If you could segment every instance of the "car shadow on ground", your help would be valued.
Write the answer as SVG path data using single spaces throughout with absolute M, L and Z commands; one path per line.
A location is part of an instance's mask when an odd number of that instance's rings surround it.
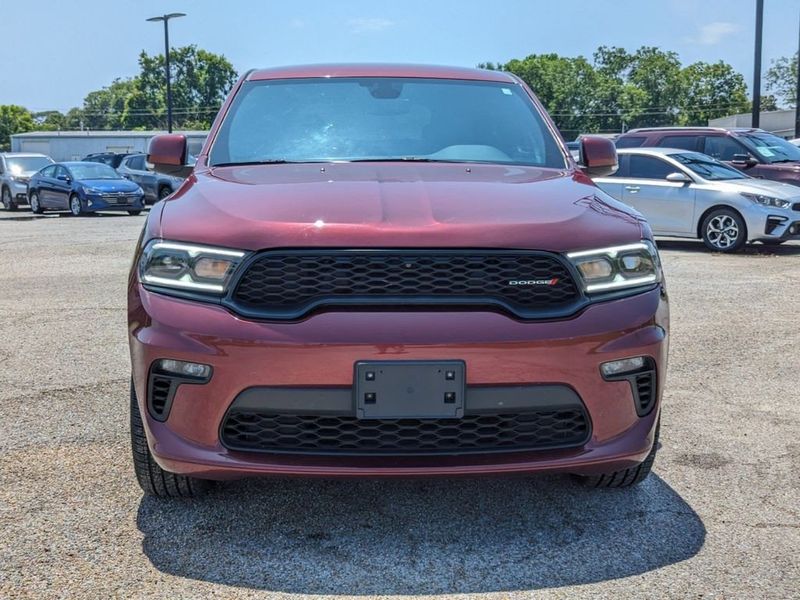
M 624 490 L 586 489 L 562 477 L 459 480 L 386 481 L 253 480 L 227 483 L 201 499 L 169 501 L 145 497 L 140 504 L 136 522 L 143 535 L 143 551 L 155 567 L 163 572 L 185 578 L 268 591 L 311 594 L 446 594 L 528 590 L 589 583 L 641 574 L 694 556 L 703 545 L 706 531 L 701 519 L 670 486 L 653 474 L 641 486 Z
M 746 244 L 744 248 L 737 252 L 732 254 L 732 256 L 743 255 L 766 255 L 789 256 L 800 255 L 800 244 L 794 242 L 786 242 L 780 245 L 766 245 L 759 243 Z M 660 250 L 665 250 L 683 252 L 715 254 L 722 254 L 713 252 L 704 245 L 702 241 L 698 240 L 656 239 L 657 245 Z

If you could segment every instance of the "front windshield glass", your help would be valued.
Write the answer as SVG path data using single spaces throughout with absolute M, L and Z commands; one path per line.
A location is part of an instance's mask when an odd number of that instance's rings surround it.
M 768 163 L 789 162 L 800 161 L 800 147 L 794 145 L 779 137 L 764 131 L 763 133 L 751 133 L 739 135 L 739 138 L 760 158 Z
M 6 159 L 9 171 L 13 175 L 18 175 L 27 172 L 32 172 L 37 171 L 47 165 L 52 163 L 52 161 L 46 157 L 27 156 L 29 157 L 10 157 Z
M 102 163 L 95 163 L 88 162 L 84 163 L 70 165 L 69 169 L 76 180 L 99 179 L 120 179 L 121 177 L 113 168 Z
M 698 153 L 671 154 L 671 158 L 679 162 L 704 179 L 712 181 L 730 180 L 737 179 L 747 179 L 747 175 L 706 155 Z
M 518 85 L 478 81 L 414 78 L 369 77 L 365 78 L 322 78 L 254 81 L 245 83 L 237 95 L 210 153 L 210 165 L 284 162 L 412 160 L 454 162 L 479 162 L 528 165 L 564 169 L 565 160 L 556 141 L 532 101 Z

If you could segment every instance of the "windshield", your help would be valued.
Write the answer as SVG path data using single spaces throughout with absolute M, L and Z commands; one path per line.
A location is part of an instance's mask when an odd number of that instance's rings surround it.
M 747 175 L 706 155 L 698 153 L 671 154 L 671 158 L 679 162 L 704 179 L 714 181 L 741 179 L 749 178 Z
M 121 177 L 114 169 L 109 166 L 102 163 L 95 163 L 85 162 L 87 163 L 74 164 L 70 165 L 69 169 L 76 180 L 103 179 L 120 179 Z
M 43 156 L 40 157 L 32 156 L 26 157 L 10 157 L 6 158 L 9 172 L 13 175 L 18 175 L 25 172 L 30 172 L 37 171 L 47 165 L 52 163 L 52 160 Z
M 800 148 L 775 135 L 764 132 L 762 133 L 754 133 L 742 134 L 738 136 L 752 150 L 756 153 L 758 157 L 768 163 L 800 161 Z
M 531 100 L 518 85 L 491 82 L 441 79 L 372 77 L 352 78 L 271 80 L 246 82 L 236 96 L 210 153 L 210 165 L 273 162 L 293 162 L 387 160 L 425 160 L 449 162 L 488 162 L 565 168 L 565 160 L 555 139 Z

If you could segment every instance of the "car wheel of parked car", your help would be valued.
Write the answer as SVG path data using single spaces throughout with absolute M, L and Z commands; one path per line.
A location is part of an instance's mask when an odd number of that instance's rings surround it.
M 579 476 L 580 481 L 589 487 L 602 488 L 600 487 L 610 488 L 629 487 L 637 484 L 643 481 L 650 474 L 656 455 L 658 447 L 660 428 L 660 417 L 655 431 L 652 449 L 643 462 L 634 467 L 610 473 L 597 475 L 585 476 Z
M 214 483 L 209 481 L 171 473 L 164 470 L 155 462 L 149 448 L 134 386 L 131 381 L 130 392 L 130 429 L 134 469 L 139 485 L 146 494 L 159 497 L 188 497 L 200 495 L 210 489 Z
M 158 196 L 158 200 L 162 200 L 172 194 L 172 190 L 167 186 L 163 186 L 159 189 Z
M 745 245 L 747 238 L 746 226 L 741 216 L 733 210 L 727 209 L 717 209 L 710 213 L 703 222 L 701 230 L 702 238 L 706 246 L 712 250 L 722 252 L 736 252 Z
M 38 193 L 34 191 L 30 193 L 29 198 L 29 204 L 31 211 L 35 214 L 42 214 L 43 210 L 40 204 Z
M 132 216 L 136 216 L 140 215 L 142 211 L 140 210 L 132 210 L 128 211 L 128 214 Z
M 2 190 L 2 203 L 5 210 L 10 211 L 15 211 L 17 208 L 17 203 L 13 198 L 10 191 L 6 186 Z
M 70 205 L 70 211 L 73 216 L 80 216 L 83 212 L 83 208 L 80 199 L 77 195 L 73 194 L 70 198 L 69 207 Z

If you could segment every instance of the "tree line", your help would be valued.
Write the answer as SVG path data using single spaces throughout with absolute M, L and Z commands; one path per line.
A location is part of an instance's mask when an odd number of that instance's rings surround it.
M 698 62 L 683 66 L 677 53 L 646 46 L 630 53 L 623 48 L 602 46 L 588 59 L 582 56 L 564 57 L 553 53 L 532 55 L 502 63 L 482 63 L 479 67 L 512 72 L 520 77 L 535 91 L 568 140 L 580 133 L 621 131 L 635 127 L 671 125 L 706 125 L 709 119 L 749 111 L 751 106 L 744 77 L 725 62 Z M 69 130 L 166 129 L 166 96 L 163 55 L 149 55 L 143 51 L 139 56 L 139 72 L 135 77 L 115 79 L 110 85 L 87 94 L 82 105 L 66 112 L 54 111 L 32 112 L 21 106 L 0 104 L 0 149 L 9 149 L 11 134 L 37 130 Z M 174 125 L 176 129 L 207 129 L 239 74 L 224 56 L 191 45 L 170 50 Z M 762 110 L 774 110 L 781 106 L 794 106 L 798 57 L 774 60 L 765 77 L 767 96 L 762 97 Z

